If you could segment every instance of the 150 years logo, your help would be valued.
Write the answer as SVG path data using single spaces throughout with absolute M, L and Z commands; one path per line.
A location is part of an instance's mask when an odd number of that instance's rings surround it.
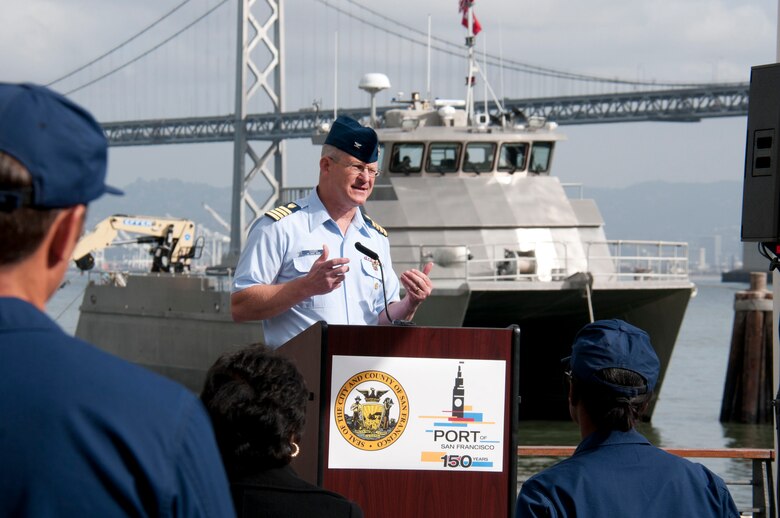
M 409 403 L 406 392 L 398 381 L 391 375 L 381 371 L 367 370 L 354 375 L 342 386 L 337 395 L 334 416 L 337 427 L 342 437 L 355 447 L 364 451 L 376 451 L 386 448 L 395 442 L 403 433 L 408 423 L 409 411 Z

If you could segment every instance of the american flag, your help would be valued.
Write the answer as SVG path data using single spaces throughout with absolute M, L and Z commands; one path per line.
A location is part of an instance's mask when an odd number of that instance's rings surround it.
M 468 29 L 468 10 L 470 9 L 474 2 L 470 0 L 459 0 L 459 12 L 463 13 L 462 21 L 462 25 Z M 477 19 L 476 14 L 473 17 L 473 34 L 476 35 L 481 31 L 481 25 Z

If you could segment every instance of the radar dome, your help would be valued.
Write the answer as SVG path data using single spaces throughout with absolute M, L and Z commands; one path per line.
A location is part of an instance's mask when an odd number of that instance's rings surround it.
M 382 90 L 390 88 L 391 85 L 389 79 L 385 74 L 379 73 L 367 73 L 360 79 L 359 88 L 370 93 L 376 93 Z

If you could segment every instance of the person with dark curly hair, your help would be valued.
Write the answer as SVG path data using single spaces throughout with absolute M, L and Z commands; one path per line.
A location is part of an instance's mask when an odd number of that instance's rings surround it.
M 261 517 L 285 517 L 362 518 L 363 514 L 359 506 L 336 493 L 325 490 L 300 479 L 290 465 L 291 459 L 299 454 L 300 449 L 298 445 L 303 429 L 309 392 L 301 374 L 289 359 L 275 354 L 262 343 L 221 355 L 209 370 L 201 397 L 211 418 L 218 444 L 228 476 L 238 518 Z
M 602 320 L 586 325 L 576 336 L 570 357 L 563 359 L 569 380 L 569 408 L 572 419 L 578 424 L 582 439 L 573 456 L 535 475 L 523 484 L 517 502 L 516 517 L 664 517 L 673 516 L 720 517 L 738 517 L 739 513 L 723 480 L 703 466 L 666 452 L 654 446 L 634 428 L 652 398 L 659 373 L 660 363 L 646 332 L 621 320 Z

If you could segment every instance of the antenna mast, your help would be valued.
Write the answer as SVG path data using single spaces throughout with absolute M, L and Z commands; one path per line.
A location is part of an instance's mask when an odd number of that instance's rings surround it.
M 431 101 L 431 16 L 429 13 L 428 18 L 427 48 L 427 66 L 426 89 L 426 100 Z

